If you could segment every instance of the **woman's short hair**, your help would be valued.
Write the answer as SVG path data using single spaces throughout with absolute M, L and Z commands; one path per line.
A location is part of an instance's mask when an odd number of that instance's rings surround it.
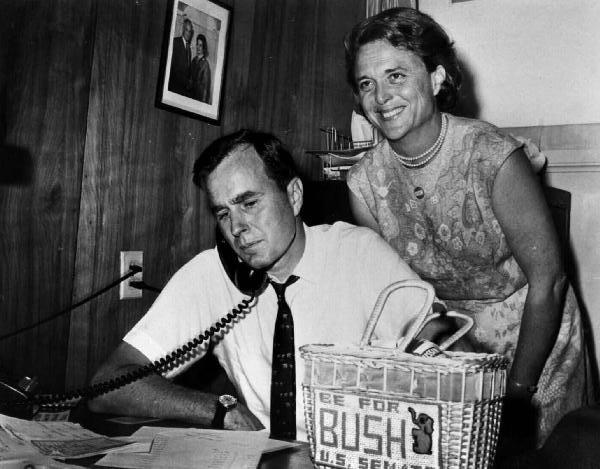
M 246 129 L 242 129 L 231 134 L 223 136 L 211 143 L 200 155 L 195 162 L 193 170 L 193 181 L 199 188 L 205 188 L 208 177 L 227 156 L 240 147 L 253 147 L 260 158 L 263 162 L 267 176 L 276 182 L 279 188 L 286 192 L 288 184 L 297 174 L 292 156 L 279 139 L 270 134 Z
M 366 19 L 357 24 L 344 39 L 347 80 L 356 95 L 358 93 L 355 72 L 356 57 L 361 46 L 377 40 L 385 40 L 395 47 L 408 50 L 418 55 L 423 61 L 428 72 L 433 72 L 439 64 L 446 70 L 446 77 L 436 98 L 438 108 L 443 111 L 451 110 L 457 102 L 458 92 L 463 79 L 453 43 L 442 27 L 428 15 L 411 8 L 393 8 Z

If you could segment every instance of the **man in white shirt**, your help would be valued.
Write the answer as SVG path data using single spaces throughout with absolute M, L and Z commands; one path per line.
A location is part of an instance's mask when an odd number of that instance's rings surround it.
M 344 223 L 307 227 L 300 218 L 304 188 L 294 169 L 292 157 L 276 138 L 268 134 L 243 130 L 216 140 L 199 156 L 194 168 L 194 182 L 205 190 L 224 240 L 221 247 L 202 252 L 187 263 L 174 275 L 150 309 L 97 372 L 92 381 L 96 383 L 118 376 L 157 360 L 196 338 L 252 293 L 242 293 L 234 283 L 239 261 L 260 273 L 270 282 L 282 283 L 294 279 L 283 296 L 293 316 L 293 366 L 295 370 L 295 389 L 287 393 L 296 409 L 294 435 L 297 439 L 306 440 L 301 389 L 304 364 L 298 353 L 299 346 L 310 343 L 358 344 L 380 292 L 392 282 L 418 277 L 388 244 L 373 231 Z M 255 288 L 255 296 L 246 310 L 214 335 L 214 353 L 238 391 L 240 403 L 224 417 L 225 429 L 258 429 L 271 427 L 273 348 L 279 303 L 272 284 L 260 282 Z M 170 380 L 206 353 L 207 343 L 202 344 L 162 375 L 154 374 L 92 400 L 89 405 L 93 411 L 174 419 L 200 424 L 210 422 L 215 412 L 217 396 L 173 384 Z M 390 301 L 375 332 L 376 338 L 390 344 L 396 340 L 422 305 L 424 296 L 421 292 L 399 291 Z

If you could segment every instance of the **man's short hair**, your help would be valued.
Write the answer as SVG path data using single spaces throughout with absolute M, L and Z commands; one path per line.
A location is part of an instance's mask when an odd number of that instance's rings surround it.
M 253 147 L 260 158 L 263 162 L 267 176 L 276 182 L 279 188 L 285 191 L 289 183 L 293 178 L 298 176 L 292 156 L 279 139 L 271 134 L 243 129 L 231 134 L 223 136 L 211 143 L 200 155 L 195 162 L 193 170 L 193 182 L 199 187 L 205 189 L 208 177 L 227 156 L 241 147 Z

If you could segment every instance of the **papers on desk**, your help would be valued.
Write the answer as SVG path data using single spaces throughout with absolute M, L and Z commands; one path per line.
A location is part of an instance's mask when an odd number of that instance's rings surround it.
M 149 447 L 146 452 L 132 452 L 128 449 L 112 452 L 96 462 L 96 465 L 135 469 L 148 468 L 189 468 L 202 467 L 208 469 L 257 469 L 261 454 L 300 445 L 295 443 L 269 439 L 267 432 L 247 431 L 235 431 L 200 429 L 180 429 L 156 427 L 143 427 L 129 438 L 141 444 L 147 443 Z
M 80 458 L 103 454 L 116 448 L 122 447 L 131 444 L 127 439 L 110 438 L 87 430 L 77 424 L 70 422 L 45 422 L 24 420 L 7 416 L 0 414 L 0 427 L 3 445 L 0 442 L 0 461 L 25 455 L 34 455 L 60 459 L 71 458 Z
M 233 431 L 187 428 L 155 427 L 143 427 L 130 437 L 111 438 L 92 432 L 72 422 L 43 422 L 18 419 L 0 414 L 0 468 L 22 468 L 28 465 L 56 469 L 78 467 L 59 462 L 54 459 L 72 459 L 107 454 L 95 465 L 123 468 L 192 468 L 201 467 L 207 469 L 256 469 L 262 454 L 299 445 L 295 443 L 269 439 L 267 432 L 249 431 Z
M 46 469 L 60 469 L 74 467 L 54 460 L 39 453 L 37 449 L 25 441 L 17 440 L 0 428 L 0 468 L 11 468 L 42 467 Z

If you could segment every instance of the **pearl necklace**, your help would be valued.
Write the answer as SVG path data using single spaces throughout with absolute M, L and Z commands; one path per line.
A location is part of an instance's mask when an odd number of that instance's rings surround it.
M 416 168 L 424 166 L 430 162 L 438 153 L 445 139 L 447 128 L 447 123 L 448 117 L 444 114 L 442 114 L 442 120 L 440 132 L 436 140 L 432 146 L 419 155 L 412 157 L 405 156 L 395 153 L 396 156 L 405 167 Z M 423 161 L 416 163 L 413 162 L 419 160 L 426 157 Z

